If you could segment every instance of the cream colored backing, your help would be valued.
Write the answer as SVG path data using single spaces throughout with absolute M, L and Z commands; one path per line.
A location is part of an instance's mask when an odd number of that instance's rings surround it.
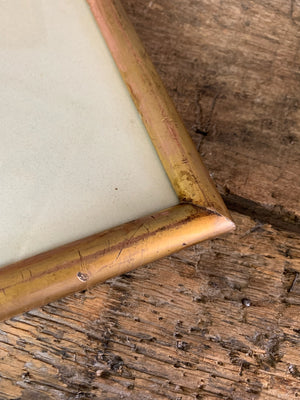
M 0 258 L 0 267 L 10 263 L 176 204 L 178 200 L 163 169 L 137 111 L 113 61 L 85 0 L 0 0 Z

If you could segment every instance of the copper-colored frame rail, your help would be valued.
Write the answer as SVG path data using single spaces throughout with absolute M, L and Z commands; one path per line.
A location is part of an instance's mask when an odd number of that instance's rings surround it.
M 118 0 L 87 0 L 110 50 L 144 122 L 144 123 L 181 204 L 157 213 L 122 225 L 0 269 L 0 321 L 54 300 L 145 264 L 172 253 L 184 247 L 232 230 L 234 225 L 222 200 L 215 188 L 161 81 Z

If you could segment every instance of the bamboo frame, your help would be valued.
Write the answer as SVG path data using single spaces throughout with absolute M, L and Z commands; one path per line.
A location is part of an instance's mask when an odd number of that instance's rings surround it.
M 92 285 L 170 254 L 182 248 L 216 236 L 234 229 L 234 225 L 222 200 L 209 176 L 164 87 L 143 47 L 118 0 L 87 0 L 115 61 L 129 90 L 169 178 L 178 197 L 180 204 L 157 213 L 80 240 L 0 269 L 0 320 L 6 319 L 35 307 L 40 306 L 76 291 L 86 289 Z

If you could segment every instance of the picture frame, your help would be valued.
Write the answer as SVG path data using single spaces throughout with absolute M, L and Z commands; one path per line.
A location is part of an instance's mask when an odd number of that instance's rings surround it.
M 177 195 L 179 204 L 152 214 L 73 242 L 4 267 L 0 269 L 0 321 L 48 303 L 75 292 L 85 290 L 94 285 L 175 252 L 185 247 L 230 231 L 235 228 L 230 215 L 201 160 L 199 155 L 153 65 L 145 51 L 119 0 L 87 0 L 95 19 L 134 102 L 158 155 L 160 160 Z

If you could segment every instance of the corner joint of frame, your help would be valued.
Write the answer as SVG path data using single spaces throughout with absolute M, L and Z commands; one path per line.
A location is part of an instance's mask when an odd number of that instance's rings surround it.
M 190 201 L 181 201 L 180 204 L 184 204 L 192 206 L 194 209 L 198 209 L 201 213 L 201 214 L 205 214 L 208 216 L 214 216 L 220 225 L 222 225 L 222 233 L 227 233 L 232 231 L 236 229 L 236 226 L 232 219 L 230 214 L 226 208 L 225 208 L 225 212 L 223 212 L 224 210 L 220 211 L 213 207 L 204 206 L 199 204 L 195 204 L 194 202 Z

